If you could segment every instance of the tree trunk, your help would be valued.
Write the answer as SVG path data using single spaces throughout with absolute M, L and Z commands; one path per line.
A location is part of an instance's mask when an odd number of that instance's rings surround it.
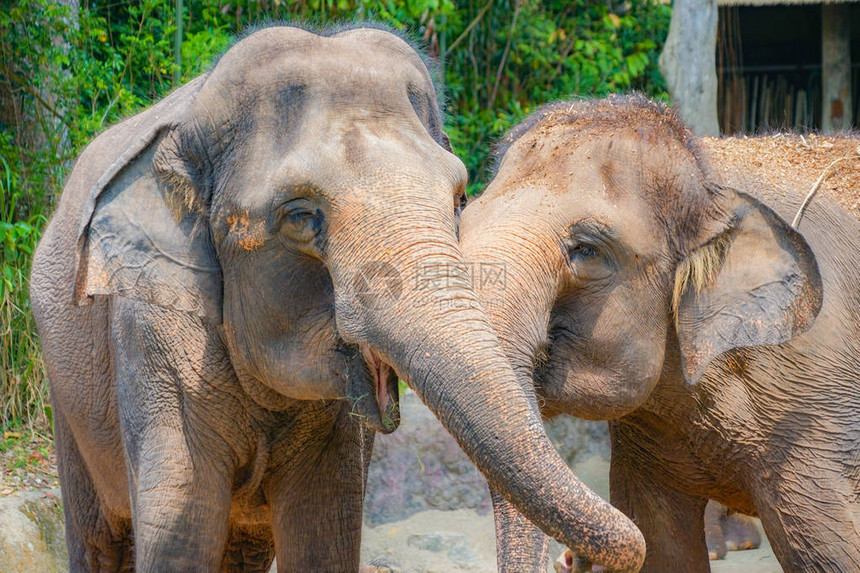
M 669 93 L 674 104 L 679 109 L 681 116 L 693 132 L 702 136 L 718 136 L 716 57 L 717 7 L 715 0 L 675 0 L 667 39 L 659 61 L 660 69 L 666 81 Z

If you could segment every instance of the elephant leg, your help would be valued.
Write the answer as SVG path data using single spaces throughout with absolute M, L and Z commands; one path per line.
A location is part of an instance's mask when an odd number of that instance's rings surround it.
M 54 434 L 62 496 L 65 501 L 64 507 L 66 539 L 71 573 L 118 572 L 131 570 L 131 542 L 130 525 L 117 518 L 112 524 L 107 519 L 108 512 L 103 509 L 84 461 L 66 420 L 61 406 L 54 400 Z
M 221 573 L 265 573 L 269 571 L 275 556 L 273 532 L 269 526 L 260 526 L 251 528 L 241 527 L 235 527 L 230 530 L 221 568 Z
M 132 490 L 136 569 L 140 571 L 172 570 L 209 572 L 219 568 L 227 538 L 230 507 L 230 483 L 227 475 L 191 456 L 185 444 L 185 436 L 175 428 L 156 427 L 151 429 L 150 434 L 140 445 L 139 454 L 140 458 L 135 471 Z M 229 469 L 229 462 L 225 460 L 224 466 Z
M 298 571 L 317 571 L 352 573 L 359 570 L 360 541 L 367 441 L 362 435 L 361 421 L 350 415 L 351 407 L 345 402 L 335 402 L 318 409 L 300 414 L 290 435 L 273 448 L 272 459 L 280 461 L 272 470 L 272 475 L 264 484 L 264 491 L 272 509 L 275 546 L 279 573 Z
M 227 539 L 233 481 L 239 459 L 239 437 L 248 435 L 251 430 L 240 425 L 231 414 L 238 405 L 232 390 L 228 357 L 210 351 L 215 334 L 202 320 L 190 315 L 183 315 L 137 301 L 116 297 L 112 303 L 112 335 L 115 341 L 114 353 L 121 434 L 128 466 L 135 549 L 135 565 L 137 571 L 213 571 L 219 569 Z
M 549 537 L 518 512 L 495 488 L 490 487 L 495 519 L 497 558 L 498 571 L 503 572 L 529 572 L 542 573 L 546 571 L 549 548 Z
M 710 560 L 724 559 L 728 550 L 723 529 L 723 521 L 726 511 L 726 507 L 710 499 L 705 509 L 704 519 L 706 543 L 708 550 Z
M 829 471 L 803 478 L 797 474 L 796 467 L 773 468 L 766 483 L 761 485 L 762 492 L 755 500 L 760 519 L 774 552 L 782 567 L 787 573 L 811 571 L 831 572 L 860 571 L 860 507 L 853 495 L 853 484 L 843 476 Z M 827 461 L 804 458 L 802 467 L 822 469 L 827 466 Z
M 636 457 L 636 436 L 627 436 L 624 429 L 617 423 L 610 423 L 611 443 L 610 486 L 610 502 L 635 522 L 646 540 L 647 552 L 642 572 L 683 571 L 687 573 L 706 573 L 710 571 L 709 557 L 704 534 L 704 513 L 707 499 L 688 495 L 671 487 L 665 486 L 659 476 L 671 474 L 668 469 L 655 466 L 655 461 L 649 460 L 649 467 L 643 467 L 643 459 Z

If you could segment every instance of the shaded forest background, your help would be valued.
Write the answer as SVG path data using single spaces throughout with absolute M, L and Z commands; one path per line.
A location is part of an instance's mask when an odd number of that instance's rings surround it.
M 636 90 L 665 100 L 665 86 L 656 64 L 668 30 L 671 9 L 667 0 L 408 0 L 404 2 L 369 0 L 184 0 L 181 14 L 182 32 L 179 54 L 176 49 L 178 13 L 176 0 L 103 1 L 55 0 L 0 0 L 0 240 L 2 251 L 0 283 L 0 433 L 23 425 L 47 433 L 51 420 L 46 378 L 27 296 L 30 258 L 77 154 L 102 130 L 143 108 L 202 72 L 248 27 L 275 21 L 302 21 L 317 25 L 367 19 L 382 21 L 412 37 L 437 59 L 447 104 L 446 128 L 454 149 L 469 169 L 472 194 L 486 183 L 492 142 L 528 113 L 543 103 L 576 95 L 599 96 L 612 92 Z

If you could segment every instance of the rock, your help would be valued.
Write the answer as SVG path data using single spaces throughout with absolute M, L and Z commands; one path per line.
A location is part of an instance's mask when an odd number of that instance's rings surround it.
M 489 493 L 484 478 L 474 467 L 456 443 L 414 393 L 406 392 L 401 400 L 401 424 L 397 431 L 388 435 L 377 436 L 368 479 L 368 489 L 365 500 L 365 523 L 372 526 L 394 522 L 423 511 L 471 508 L 483 513 L 490 513 Z
M 401 426 L 393 434 L 377 436 L 367 485 L 362 550 L 362 562 L 378 565 L 403 567 L 404 573 L 424 573 L 462 571 L 495 571 L 495 545 L 489 493 L 485 480 L 433 415 L 412 392 L 406 392 L 401 399 Z M 580 420 L 567 416 L 558 416 L 547 423 L 547 434 L 564 460 L 586 484 L 599 494 L 608 497 L 609 436 L 607 423 Z M 554 542 L 554 549 L 561 550 L 561 546 Z
M 408 545 L 420 549 L 438 553 L 445 553 L 452 562 L 463 569 L 471 569 L 479 564 L 478 558 L 468 541 L 465 535 L 458 533 L 425 533 L 410 535 L 407 540 Z
M 401 425 L 393 434 L 377 436 L 369 474 L 364 513 L 366 525 L 375 526 L 404 519 L 423 511 L 432 510 L 474 509 L 482 515 L 491 513 L 491 504 L 486 482 L 458 445 L 412 391 L 408 391 L 401 397 Z M 559 415 L 547 424 L 547 435 L 568 464 L 573 465 L 582 460 L 596 458 L 609 461 L 608 429 L 605 422 L 592 422 Z
M 608 426 L 606 422 L 591 421 L 579 419 L 566 415 L 559 415 L 546 422 L 545 426 L 548 437 L 569 467 L 573 467 L 591 458 L 596 458 L 608 461 L 610 457 L 610 446 Z
M 65 546 L 62 507 L 59 501 L 59 491 L 54 490 L 49 492 L 34 492 L 0 498 L 0 573 L 30 573 L 35 571 L 46 573 L 64 573 L 68 571 L 68 557 Z
M 471 547 L 466 541 L 465 535 L 462 543 L 456 545 L 449 550 L 447 554 L 451 561 L 462 568 L 467 569 L 473 569 L 479 565 L 479 559 Z
M 438 553 L 448 550 L 456 545 L 465 541 L 465 537 L 460 534 L 432 533 L 426 533 L 424 534 L 414 534 L 409 536 L 407 540 L 408 545 L 420 549 Z
M 489 573 L 496 571 L 493 520 L 492 514 L 479 515 L 476 510 L 460 509 L 445 511 L 431 510 L 419 513 L 394 524 L 387 524 L 371 527 L 366 524 L 362 533 L 362 562 L 398 568 L 404 573 L 454 573 L 458 572 Z

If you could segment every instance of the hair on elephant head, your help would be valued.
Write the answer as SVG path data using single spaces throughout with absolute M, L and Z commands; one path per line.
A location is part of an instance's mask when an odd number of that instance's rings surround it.
M 320 33 L 293 27 L 271 27 L 252 33 L 225 53 L 211 71 L 97 138 L 79 159 L 34 259 L 32 297 L 52 382 L 62 479 L 69 498 L 83 501 L 67 505 L 72 562 L 87 563 L 93 550 L 114 560 L 128 559 L 127 539 L 102 535 L 104 531 L 134 531 L 135 560 L 142 571 L 169 561 L 176 568 L 218 569 L 220 560 L 253 553 L 247 545 L 252 537 L 264 564 L 275 549 L 281 570 L 352 570 L 357 567 L 362 495 L 369 450 L 356 416 L 382 432 L 397 427 L 398 375 L 412 386 L 488 478 L 535 522 L 563 541 L 634 569 L 644 555 L 642 540 L 633 523 L 585 489 L 556 454 L 504 356 L 473 289 L 457 242 L 457 223 L 467 177 L 463 164 L 450 152 L 431 75 L 418 53 L 394 33 L 361 26 Z M 553 499 L 541 494 L 558 487 Z M 235 556 L 224 548 L 243 547 Z

